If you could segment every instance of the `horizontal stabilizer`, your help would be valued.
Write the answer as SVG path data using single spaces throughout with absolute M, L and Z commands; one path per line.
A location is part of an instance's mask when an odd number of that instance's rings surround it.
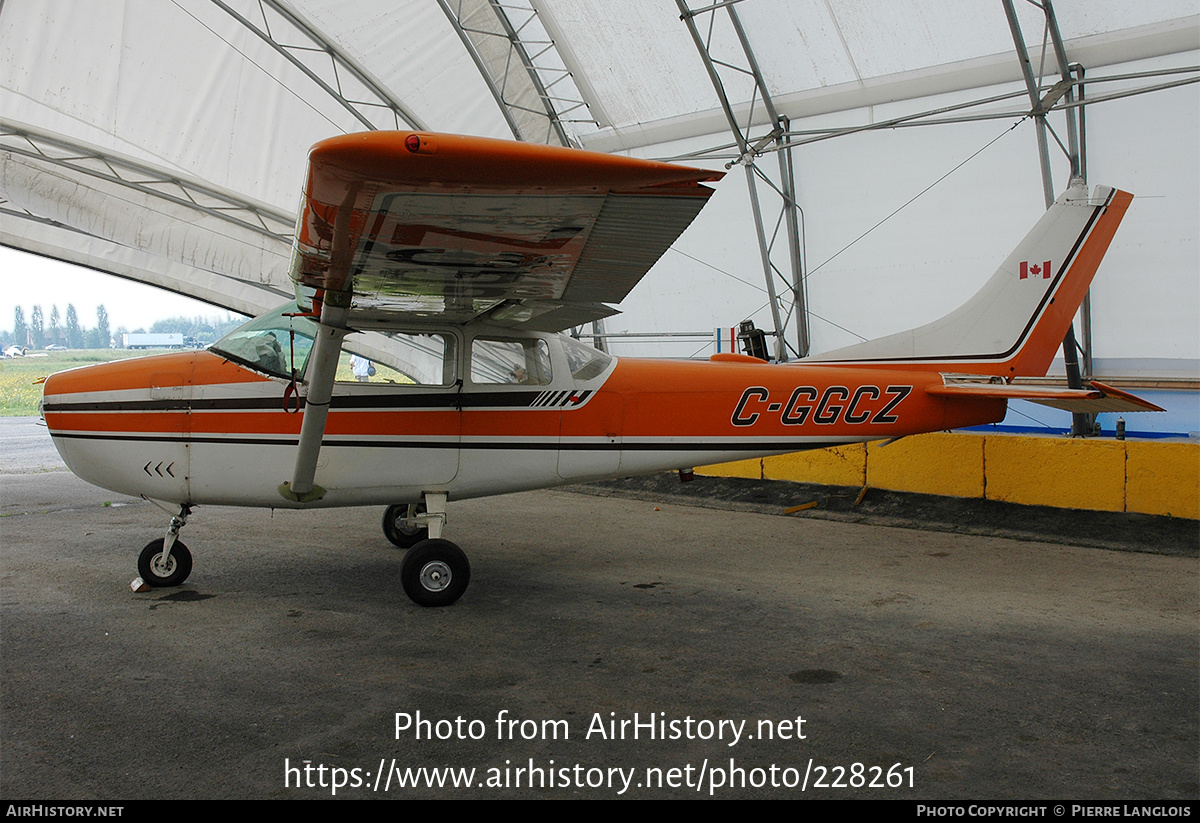
M 1025 400 L 1066 411 L 1088 413 L 1162 411 L 1161 407 L 1128 393 L 1095 381 L 1090 381 L 1091 389 L 1076 389 L 1040 386 L 1020 386 L 998 383 L 952 383 L 928 388 L 927 393 L 933 396 L 952 398 L 989 398 L 1011 400 Z

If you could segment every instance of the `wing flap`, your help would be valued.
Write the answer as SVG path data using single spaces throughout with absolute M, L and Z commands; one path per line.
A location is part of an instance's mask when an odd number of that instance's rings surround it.
M 613 195 L 606 198 L 591 230 L 589 242 L 577 261 L 568 287 L 563 295 L 566 299 L 597 302 L 620 302 L 695 218 L 707 200 L 691 196 L 677 196 L 658 194 L 653 196 Z

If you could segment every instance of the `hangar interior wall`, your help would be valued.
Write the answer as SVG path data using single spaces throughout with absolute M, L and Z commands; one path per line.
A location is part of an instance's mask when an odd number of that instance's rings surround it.
M 173 214 L 151 195 L 124 198 L 128 209 L 82 207 L 67 194 L 75 184 L 86 198 L 108 185 L 27 154 L 10 126 L 28 126 L 240 197 L 286 215 L 293 214 L 307 147 L 324 136 L 403 123 L 333 59 L 343 59 L 398 101 L 414 122 L 431 129 L 499 137 L 512 136 L 504 116 L 444 9 L 430 0 L 295 0 L 291 3 L 123 0 L 104 3 L 6 0 L 0 8 L 0 107 L 7 130 L 0 138 L 0 193 L 6 213 L 0 240 L 188 293 L 243 311 L 262 309 L 277 299 L 286 243 L 261 242 L 248 259 L 243 238 Z M 1018 96 L 983 108 L 1012 117 L 864 132 L 800 145 L 794 151 L 815 352 L 925 323 L 960 304 L 985 280 L 1043 209 L 1033 130 Z M 883 4 L 867 12 L 859 3 L 748 1 L 738 5 L 768 85 L 798 132 L 857 126 L 1023 89 L 999 1 L 965 11 L 961 3 L 931 0 Z M 1200 378 L 1200 250 L 1200 98 L 1191 84 L 1087 107 L 1088 179 L 1124 188 L 1138 195 L 1093 289 L 1094 352 L 1100 377 Z M 584 147 L 721 167 L 730 160 L 728 134 L 699 57 L 671 4 L 514 0 L 510 7 L 541 13 L 529 27 L 529 49 L 569 71 L 570 92 L 590 105 L 563 118 L 571 139 Z M 606 332 L 706 332 L 751 318 L 763 327 L 767 301 L 744 180 L 734 167 L 700 218 L 626 300 Z M 1191 0 L 1136 4 L 1060 0 L 1055 4 L 1070 54 L 1087 64 L 1090 96 L 1148 85 L 1145 77 L 1105 83 L 1103 77 L 1178 70 L 1193 78 L 1200 61 L 1200 18 Z M 704 357 L 714 344 L 703 338 L 610 341 L 616 353 Z M 325 36 L 329 50 L 274 50 L 260 34 L 269 29 L 286 44 L 306 43 L 283 14 L 291 11 Z M 1039 62 L 1044 35 L 1037 10 L 1018 4 L 1027 43 Z M 731 40 L 713 35 L 713 56 L 732 58 Z M 1064 158 L 1054 153 L 1055 188 L 1068 184 Z M 349 106 L 329 95 L 315 79 L 366 105 Z M 492 13 L 486 3 L 450 5 L 473 16 Z M 179 235 L 159 226 L 165 218 L 193 224 Z M 732 85 L 735 107 L 748 105 L 745 86 Z M 52 169 L 61 184 L 55 191 L 39 183 Z

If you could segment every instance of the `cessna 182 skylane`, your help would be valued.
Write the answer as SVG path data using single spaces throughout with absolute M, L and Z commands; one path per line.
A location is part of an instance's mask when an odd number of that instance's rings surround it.
M 1061 197 L 974 298 L 936 323 L 791 364 L 773 365 L 746 355 L 717 354 L 708 362 L 617 359 L 557 332 L 608 315 L 698 213 L 721 175 L 700 169 L 543 146 L 443 135 L 374 132 L 332 138 L 312 148 L 291 266 L 299 299 L 253 320 L 208 349 L 87 367 L 53 375 L 44 384 L 43 413 L 57 448 L 74 473 L 102 487 L 179 507 L 164 536 L 141 552 L 138 573 L 151 586 L 178 586 L 191 572 L 191 555 L 177 536 L 196 504 L 299 508 L 387 504 L 383 530 L 390 541 L 409 550 L 400 569 L 404 589 L 421 606 L 449 605 L 461 596 L 471 575 L 467 558 L 443 536 L 447 501 L 1001 421 L 1009 398 L 1025 398 L 1076 411 L 1142 410 L 1156 407 L 1098 383 L 1082 390 L 1014 386 L 1013 376 L 1044 375 L 1130 201 L 1126 192 L 1076 185 Z

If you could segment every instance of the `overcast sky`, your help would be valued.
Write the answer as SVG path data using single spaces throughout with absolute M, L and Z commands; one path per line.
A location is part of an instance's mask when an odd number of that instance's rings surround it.
M 96 306 L 105 305 L 111 331 L 123 326 L 130 330 L 150 327 L 155 321 L 174 316 L 231 317 L 239 317 L 220 308 L 167 291 L 58 261 L 0 246 L 0 329 L 12 331 L 15 306 L 21 305 L 27 323 L 31 318 L 33 305 L 41 305 L 47 328 L 52 306 L 57 305 L 64 326 L 68 303 L 74 305 L 81 325 L 86 328 L 96 327 Z

